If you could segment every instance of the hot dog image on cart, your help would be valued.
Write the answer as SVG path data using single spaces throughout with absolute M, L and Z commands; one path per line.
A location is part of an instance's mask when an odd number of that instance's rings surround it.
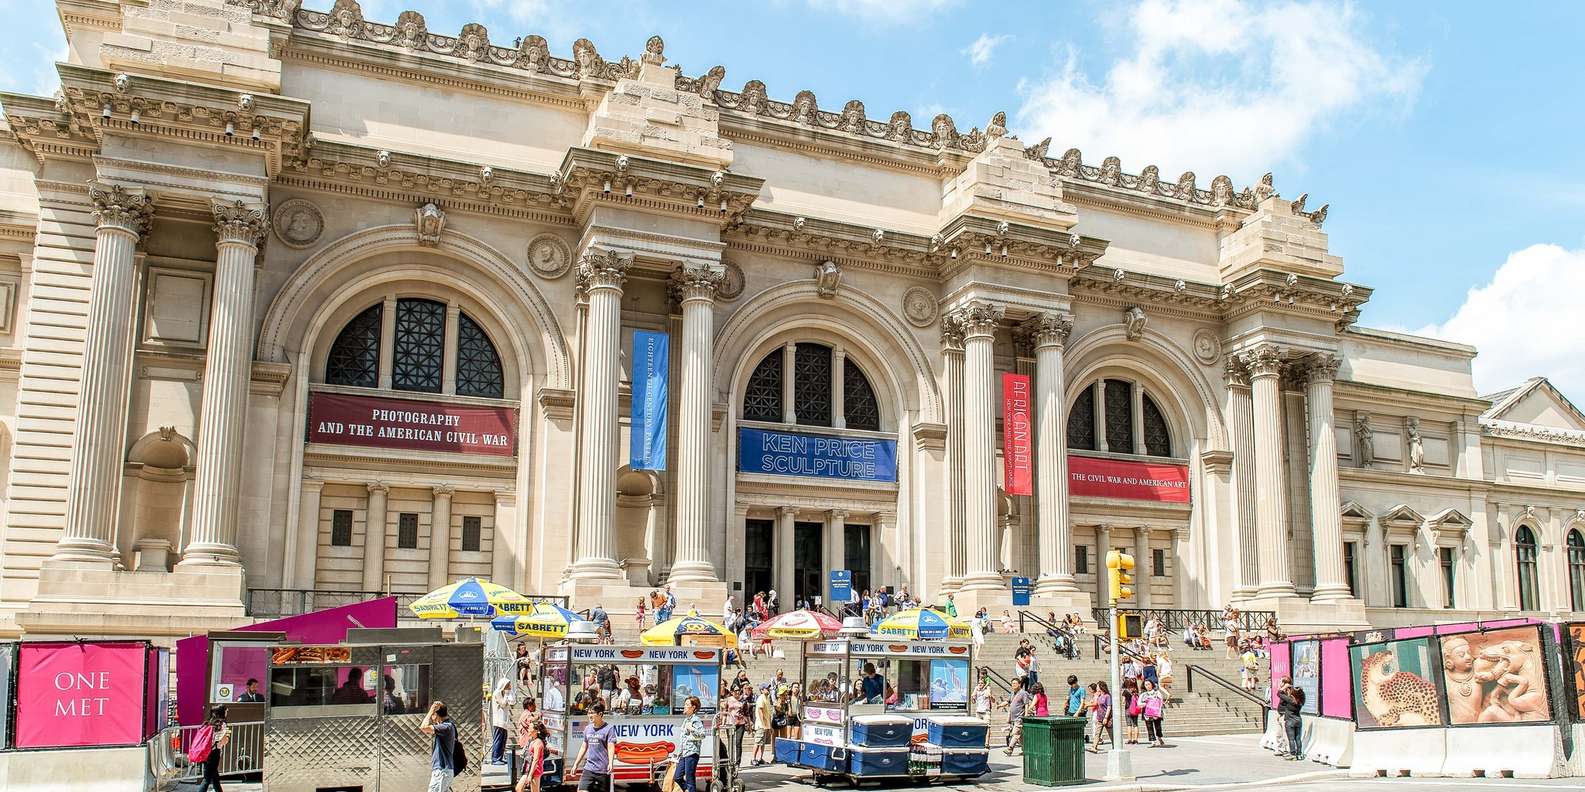
M 802 715 L 803 726 L 801 740 L 777 739 L 776 760 L 811 771 L 817 784 L 838 776 L 853 781 L 882 778 L 967 779 L 988 773 L 987 722 L 967 714 L 973 649 L 968 637 L 968 627 L 935 611 L 904 611 L 878 625 L 876 634 L 867 637 L 807 641 L 804 646 L 801 679 L 808 696 Z

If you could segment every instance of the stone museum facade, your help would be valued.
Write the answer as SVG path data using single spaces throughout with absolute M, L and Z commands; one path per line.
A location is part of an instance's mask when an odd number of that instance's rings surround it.
M 55 97 L 0 94 L 0 471 L 0 634 L 172 634 L 237 623 L 260 599 L 318 592 L 421 592 L 467 574 L 620 612 L 659 584 L 715 613 L 725 595 L 819 596 L 829 570 L 851 569 L 856 587 L 905 586 L 929 598 L 1008 608 L 1012 576 L 1032 578 L 1036 609 L 1089 612 L 1106 549 L 1123 548 L 1139 560 L 1137 607 L 1275 609 L 1291 627 L 1384 625 L 1500 613 L 1585 611 L 1585 416 L 1542 378 L 1487 396 L 1472 387 L 1472 347 L 1360 327 L 1369 287 L 1348 283 L 1322 228 L 1328 210 L 1273 186 L 1165 174 L 1014 136 L 1000 113 L 981 128 L 818 102 L 810 91 L 774 100 L 763 83 L 671 67 L 658 36 L 635 58 L 610 59 L 584 39 L 557 56 L 542 37 L 428 29 L 418 13 L 368 20 L 353 0 L 315 11 L 290 0 L 59 0 L 71 51 Z

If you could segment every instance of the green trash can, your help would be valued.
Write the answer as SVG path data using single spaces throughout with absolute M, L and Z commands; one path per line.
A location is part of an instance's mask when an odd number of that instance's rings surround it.
M 1084 718 L 1058 717 L 1026 717 L 1023 722 L 1023 781 L 1044 786 L 1058 786 L 1078 784 L 1086 781 L 1085 768 L 1085 746 L 1084 731 L 1086 722 Z

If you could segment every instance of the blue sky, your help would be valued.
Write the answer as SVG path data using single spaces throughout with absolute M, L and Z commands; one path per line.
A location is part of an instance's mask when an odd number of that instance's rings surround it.
M 858 97 L 874 119 L 904 108 L 922 128 L 936 112 L 949 112 L 962 130 L 1007 110 L 1011 132 L 1032 143 L 1050 134 L 1055 153 L 1077 145 L 1091 164 L 1115 153 L 1129 172 L 1157 163 L 1165 177 L 1192 168 L 1202 185 L 1224 172 L 1241 186 L 1272 170 L 1283 195 L 1309 194 L 1309 207 L 1331 203 L 1326 229 L 1350 280 L 1377 288 L 1363 323 L 1477 343 L 1477 386 L 1490 392 L 1530 375 L 1546 375 L 1585 403 L 1585 361 L 1572 343 L 1585 301 L 1585 167 L 1580 80 L 1585 71 L 1585 3 L 1512 3 L 1500 8 L 1469 2 L 1142 2 L 971 3 L 964 0 L 775 0 L 763 3 L 560 3 L 543 0 L 365 0 L 365 16 L 389 22 L 408 6 L 423 12 L 432 30 L 452 32 L 471 20 L 485 23 L 497 43 L 538 32 L 565 58 L 575 38 L 588 36 L 608 58 L 638 53 L 651 33 L 665 37 L 668 57 L 691 75 L 723 63 L 727 89 L 762 79 L 774 98 L 789 100 L 799 89 L 812 89 L 828 109 Z M 52 1 L 0 0 L 0 89 L 51 93 L 49 61 L 65 53 Z M 332 0 L 306 0 L 310 8 L 328 8 Z

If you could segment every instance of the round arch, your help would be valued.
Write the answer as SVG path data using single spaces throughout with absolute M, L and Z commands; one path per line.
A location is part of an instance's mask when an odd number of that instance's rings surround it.
M 1121 324 L 1114 324 L 1089 332 L 1066 348 L 1067 370 L 1064 399 L 1065 413 L 1082 389 L 1097 379 L 1113 376 L 1140 380 L 1162 411 L 1174 439 L 1174 451 L 1187 455 L 1192 439 L 1200 439 L 1212 448 L 1226 448 L 1228 443 L 1215 393 L 1190 357 L 1167 337 L 1149 329 L 1136 341 L 1129 341 Z

